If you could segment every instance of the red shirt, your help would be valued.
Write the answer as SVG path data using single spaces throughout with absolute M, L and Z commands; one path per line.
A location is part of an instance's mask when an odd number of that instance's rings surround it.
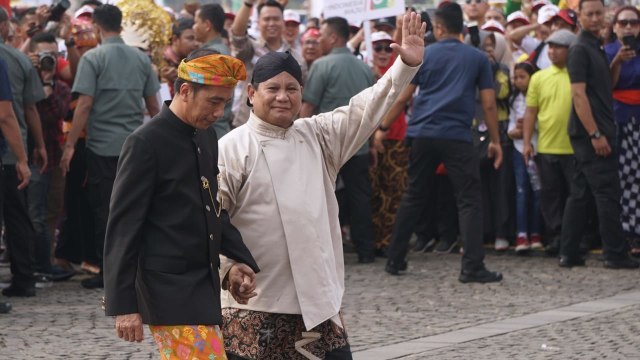
M 407 124 L 404 111 L 402 111 L 389 127 L 386 138 L 390 140 L 396 140 L 400 141 L 404 140 L 407 128 Z M 383 68 L 379 68 L 381 75 L 385 74 L 392 65 L 398 55 L 394 53 L 391 58 L 387 67 Z

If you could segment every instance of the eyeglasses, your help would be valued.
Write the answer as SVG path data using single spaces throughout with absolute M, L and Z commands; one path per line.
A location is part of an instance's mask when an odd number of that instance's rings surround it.
M 316 46 L 319 45 L 319 41 L 315 40 L 311 40 L 312 39 L 308 40 L 305 40 L 303 44 L 304 45 L 312 46 Z
M 622 20 L 617 20 L 617 22 L 620 26 L 625 27 L 630 25 L 631 27 L 640 25 L 640 19 L 620 19 Z
M 379 45 L 377 45 L 373 48 L 375 52 L 380 52 L 384 50 L 385 52 L 390 53 L 394 50 L 389 46 Z
M 475 2 L 477 4 L 483 3 L 486 0 L 466 0 L 466 4 L 472 4 L 470 3 Z

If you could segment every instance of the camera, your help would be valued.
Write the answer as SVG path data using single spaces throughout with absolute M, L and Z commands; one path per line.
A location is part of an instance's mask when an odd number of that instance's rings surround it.
M 48 19 L 48 21 L 59 22 L 61 19 L 63 14 L 69 9 L 71 4 L 69 0 L 56 0 L 51 6 L 50 11 L 50 15 Z
M 39 54 L 38 52 L 39 60 L 39 68 L 44 71 L 52 71 L 56 69 L 57 61 L 55 54 L 54 54 L 50 52 L 40 52 Z

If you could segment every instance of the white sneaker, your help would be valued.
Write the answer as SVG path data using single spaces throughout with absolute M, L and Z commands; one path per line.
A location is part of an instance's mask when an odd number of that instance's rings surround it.
M 498 251 L 505 251 L 509 249 L 509 243 L 506 239 L 502 238 L 497 238 L 495 241 L 495 250 Z

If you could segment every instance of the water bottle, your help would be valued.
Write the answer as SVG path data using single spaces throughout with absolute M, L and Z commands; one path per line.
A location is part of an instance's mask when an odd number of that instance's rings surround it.
M 530 183 L 533 191 L 538 191 L 541 189 L 541 185 L 537 167 L 535 163 L 531 158 L 528 162 L 527 166 L 527 170 L 529 177 Z

